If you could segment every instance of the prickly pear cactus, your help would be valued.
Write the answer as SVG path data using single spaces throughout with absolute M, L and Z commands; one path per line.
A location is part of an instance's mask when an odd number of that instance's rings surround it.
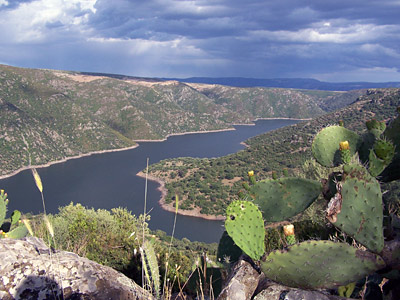
M 343 243 L 337 243 L 330 241 L 307 241 L 290 247 L 286 250 L 278 250 L 270 253 L 262 260 L 261 265 L 262 270 L 268 278 L 292 287 L 297 287 L 306 289 L 327 288 L 333 288 L 344 285 L 362 278 L 371 273 L 384 267 L 385 263 L 381 257 L 367 251 L 358 250 L 350 245 Z
M 14 210 L 11 216 L 11 225 L 15 225 L 16 224 L 20 221 L 21 213 L 20 211 L 16 210 Z
M 381 159 L 376 156 L 376 155 L 372 148 L 369 155 L 368 170 L 371 175 L 371 176 L 376 177 L 387 167 L 387 165 L 384 160 Z
M 17 210 L 16 210 L 12 213 L 11 218 L 11 225 L 8 232 L 4 232 L 3 230 L 0 230 L 0 238 L 8 237 L 9 238 L 20 238 L 25 237 L 28 233 L 28 231 L 24 224 L 21 223 L 20 220 L 21 213 Z M 7 197 L 7 193 L 4 192 L 4 190 L 0 190 L 0 226 L 2 226 L 4 222 L 6 216 L 8 200 Z
M 322 189 L 322 185 L 317 181 L 306 179 L 291 177 L 284 177 L 276 180 L 271 180 L 269 179 L 257 182 L 254 186 L 251 187 L 250 194 L 255 198 L 254 202 L 260 207 L 265 221 L 268 222 L 277 222 L 285 220 L 294 216 L 305 210 L 309 205 L 317 199 Z
M 370 132 L 376 136 L 377 137 L 378 137 L 385 131 L 386 127 L 386 125 L 384 121 L 378 121 L 375 119 L 373 119 L 366 122 L 366 126 L 369 132 Z
M 397 157 L 400 156 L 400 111 L 399 114 L 396 119 L 393 120 L 386 129 L 384 133 L 384 136 L 391 141 L 392 141 L 397 151 Z
M 16 239 L 20 239 L 28 235 L 28 230 L 24 224 L 20 224 L 19 226 L 10 231 L 5 234 L 5 237 Z
M 343 127 L 339 126 L 329 126 L 320 131 L 316 136 L 312 144 L 312 152 L 315 159 L 322 165 L 326 167 L 338 166 L 341 162 L 341 157 L 339 147 L 339 143 L 344 141 L 348 141 L 350 146 L 350 151 L 351 157 L 357 152 L 361 145 L 362 141 L 360 137 L 354 132 Z
M 0 190 L 0 226 L 2 225 L 5 219 L 6 214 L 7 210 L 7 205 L 8 201 L 7 197 L 7 193 L 4 192 L 4 190 Z
M 384 242 L 383 233 L 383 216 L 382 195 L 379 182 L 373 177 L 368 172 L 364 167 L 357 165 L 348 165 L 344 167 L 344 174 L 341 182 L 338 183 L 337 192 L 328 205 L 327 217 L 329 221 L 342 231 L 351 236 L 358 242 L 362 244 L 372 251 L 378 253 L 382 251 Z
M 374 151 L 377 157 L 384 161 L 387 165 L 391 162 L 394 156 L 395 150 L 395 148 L 392 142 L 386 139 L 377 139 L 375 142 L 374 147 Z
M 226 215 L 225 228 L 237 246 L 239 247 L 254 260 L 259 260 L 262 255 L 264 254 L 265 250 L 264 242 L 265 234 L 264 224 L 260 210 L 252 202 L 246 201 L 233 201 L 228 207 L 226 211 Z

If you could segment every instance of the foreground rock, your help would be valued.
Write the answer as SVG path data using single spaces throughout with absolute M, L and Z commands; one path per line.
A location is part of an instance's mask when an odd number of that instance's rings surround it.
M 235 266 L 230 277 L 227 282 L 224 288 L 220 294 L 217 300 L 279 300 L 283 299 L 288 300 L 297 300 L 301 299 L 306 300 L 330 300 L 349 299 L 322 293 L 317 291 L 307 291 L 284 286 L 270 280 L 263 275 L 257 272 L 250 263 L 244 260 L 240 260 Z
M 151 295 L 127 277 L 111 268 L 96 263 L 73 253 L 61 251 L 51 252 L 41 239 L 30 237 L 21 240 L 7 239 L 0 240 L 0 299 L 6 300 L 17 299 L 83 299 L 88 300 L 94 299 L 98 300 L 115 299 L 154 299 Z

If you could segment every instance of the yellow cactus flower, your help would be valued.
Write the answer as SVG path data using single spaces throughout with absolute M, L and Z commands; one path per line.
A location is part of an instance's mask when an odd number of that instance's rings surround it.
M 254 171 L 252 170 L 250 171 L 248 171 L 248 176 L 250 177 L 254 176 Z
M 36 169 L 33 168 L 32 171 L 32 173 L 34 177 L 35 182 L 37 187 L 42 194 L 43 191 L 43 187 L 40 176 L 39 175 Z
M 284 231 L 284 235 L 287 236 L 293 235 L 295 234 L 294 231 L 294 225 L 292 224 L 288 224 L 290 225 L 286 225 L 283 227 Z
M 343 141 L 339 143 L 339 149 L 342 150 L 349 150 L 349 142 L 347 141 Z

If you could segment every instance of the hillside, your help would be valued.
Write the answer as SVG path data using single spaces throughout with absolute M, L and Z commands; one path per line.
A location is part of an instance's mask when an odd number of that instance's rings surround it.
M 311 158 L 310 146 L 313 138 L 320 129 L 330 124 L 336 124 L 340 120 L 344 121 L 345 127 L 360 132 L 365 130 L 364 122 L 372 118 L 388 121 L 396 115 L 396 109 L 400 104 L 400 89 L 380 89 L 376 90 L 369 90 L 367 95 L 361 97 L 351 105 L 331 113 L 321 116 L 309 121 L 303 122 L 260 135 L 246 141 L 248 148 L 237 153 L 216 159 L 194 159 L 190 158 L 170 159 L 151 166 L 149 170 L 151 176 L 158 178 L 166 182 L 165 187 L 169 190 L 165 201 L 167 205 L 172 206 L 175 194 L 179 194 L 181 201 L 178 207 L 183 210 L 190 210 L 199 211 L 203 214 L 216 215 L 223 215 L 227 206 L 232 200 L 237 198 L 238 191 L 242 188 L 241 183 L 249 170 L 254 170 L 258 179 L 270 177 L 273 170 L 282 175 L 283 168 L 288 168 L 291 173 L 307 159 Z
M 26 69 L 0 65 L 0 162 L 0 176 L 8 174 L 29 164 L 38 165 L 96 151 L 116 149 L 135 146 L 135 140 L 165 139 L 169 134 L 224 129 L 236 123 L 248 123 L 257 118 L 285 117 L 294 118 L 308 118 L 323 114 L 328 109 L 325 104 L 334 98 L 340 98 L 348 94 L 331 92 L 313 92 L 285 89 L 249 88 L 231 88 L 219 86 L 190 85 L 173 81 L 102 74 L 94 74 L 49 70 Z M 355 101 L 355 95 L 348 95 L 351 101 Z
M 175 80 L 186 83 L 195 83 L 216 84 L 235 87 L 264 87 L 287 88 L 332 91 L 345 91 L 375 88 L 393 88 L 400 87 L 400 82 L 325 82 L 309 78 L 276 78 L 268 79 L 254 78 L 232 77 L 213 78 L 209 77 L 192 77 L 190 78 L 172 78 Z

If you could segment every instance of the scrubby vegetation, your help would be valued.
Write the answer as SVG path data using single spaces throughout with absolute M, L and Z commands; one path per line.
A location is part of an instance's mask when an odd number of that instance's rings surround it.
M 164 274 L 167 260 L 169 265 L 168 276 L 170 282 L 174 282 L 174 290 L 178 290 L 178 281 L 174 276 L 179 276 L 179 282 L 185 283 L 196 266 L 196 262 L 206 253 L 210 260 L 216 261 L 217 244 L 207 244 L 199 242 L 192 242 L 185 238 L 181 240 L 174 239 L 170 248 L 171 237 L 161 230 L 153 231 L 149 230 L 147 225 L 152 220 L 148 214 L 145 221 L 143 215 L 137 216 L 131 214 L 126 208 L 115 208 L 110 211 L 102 209 L 95 210 L 86 208 L 79 204 L 71 204 L 67 206 L 61 207 L 58 214 L 47 216 L 54 230 L 54 239 L 51 243 L 59 249 L 73 252 L 97 262 L 111 267 L 123 273 L 142 285 L 142 274 L 140 249 L 143 243 L 143 231 L 145 240 L 155 239 L 154 246 L 160 268 L 160 274 Z M 46 241 L 50 240 L 48 228 L 43 220 L 42 216 L 28 216 L 35 236 L 41 237 Z

